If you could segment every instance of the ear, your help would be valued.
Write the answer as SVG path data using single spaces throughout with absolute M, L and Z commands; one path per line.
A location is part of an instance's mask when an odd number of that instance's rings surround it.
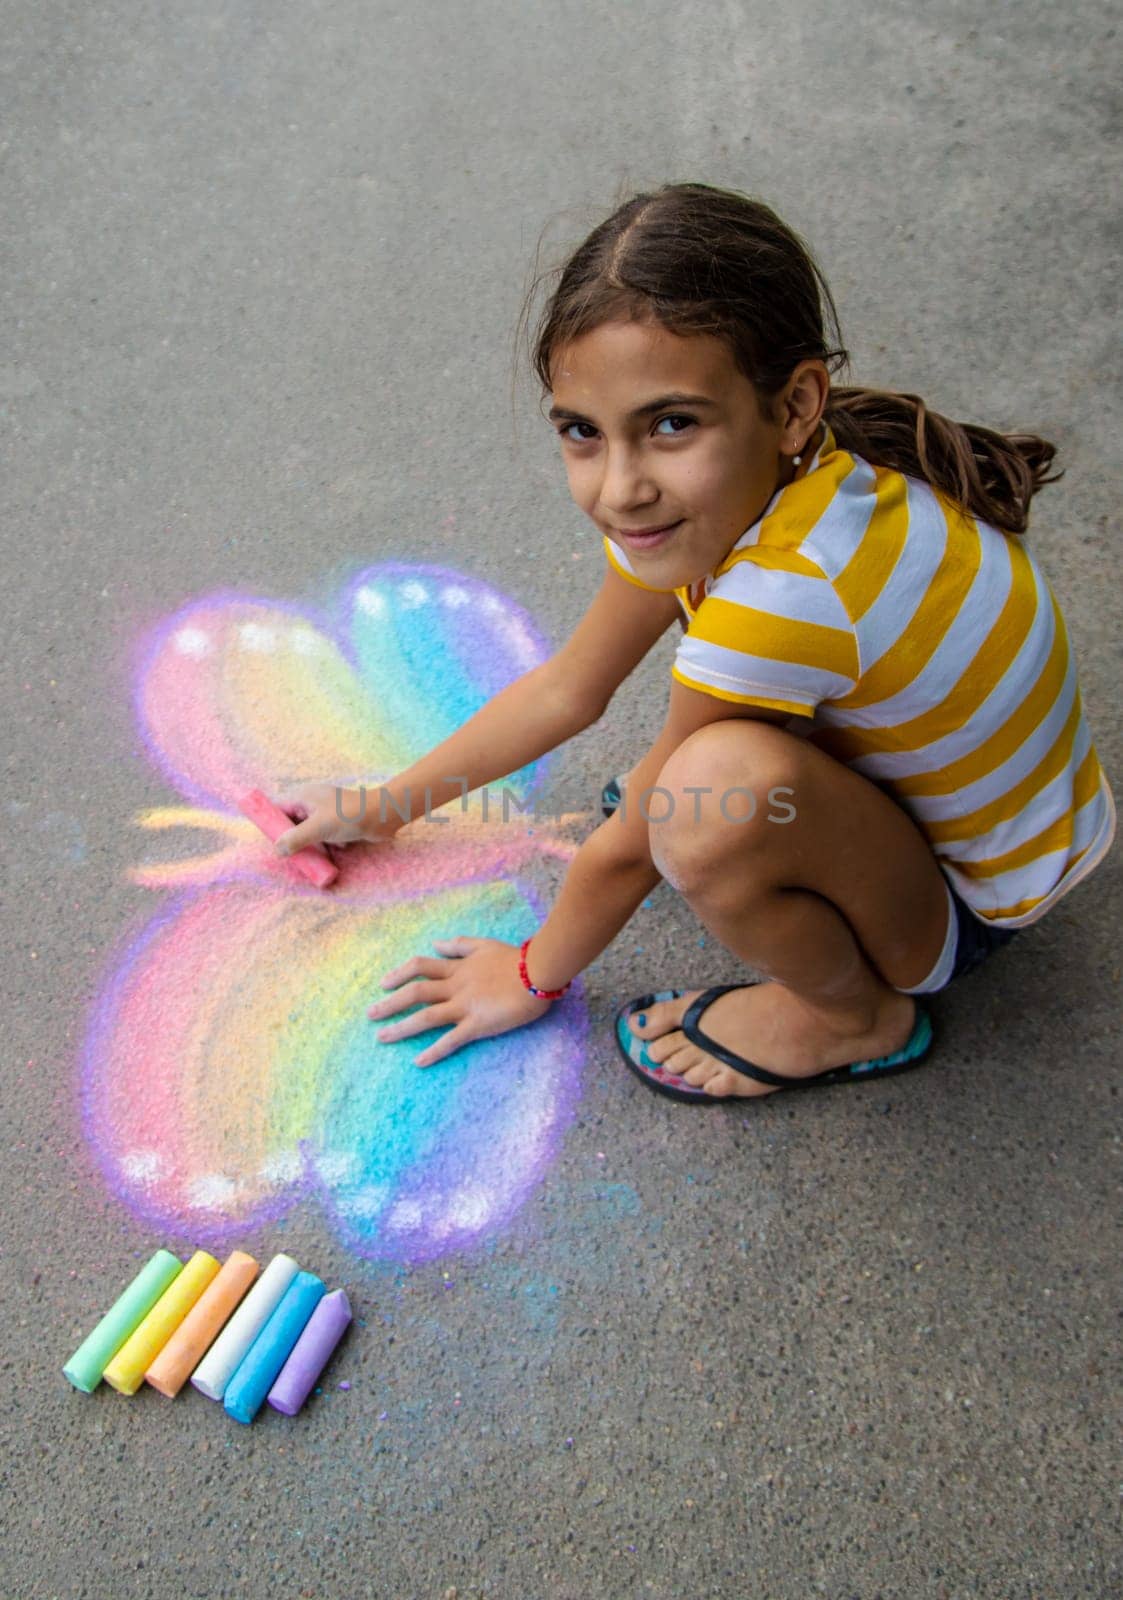
M 814 435 L 829 395 L 830 381 L 826 366 L 821 360 L 808 359 L 799 363 L 794 370 L 780 398 L 780 419 L 782 430 L 779 445 L 781 453 L 793 455 L 801 452 Z

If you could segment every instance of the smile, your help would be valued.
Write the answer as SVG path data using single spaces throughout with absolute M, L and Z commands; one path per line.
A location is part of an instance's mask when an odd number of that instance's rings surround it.
M 626 545 L 637 550 L 650 550 L 658 546 L 670 536 L 681 523 L 681 518 L 679 522 L 652 529 L 631 531 L 618 528 L 616 533 Z

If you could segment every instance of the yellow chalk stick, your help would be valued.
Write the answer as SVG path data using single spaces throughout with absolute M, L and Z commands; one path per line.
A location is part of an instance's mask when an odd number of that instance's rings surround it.
M 132 1396 L 140 1386 L 148 1367 L 221 1269 L 218 1261 L 205 1251 L 196 1251 L 189 1261 L 135 1331 L 114 1357 L 103 1373 L 104 1380 L 120 1393 Z
M 146 1381 L 170 1399 L 177 1394 L 216 1337 L 258 1272 L 258 1263 L 251 1255 L 235 1250 L 184 1320 L 149 1366 L 144 1376 Z

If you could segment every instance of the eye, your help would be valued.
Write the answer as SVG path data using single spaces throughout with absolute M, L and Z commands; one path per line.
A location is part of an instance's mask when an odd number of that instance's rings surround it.
M 592 428 L 591 424 L 579 422 L 575 422 L 563 426 L 556 430 L 561 438 L 567 442 L 574 443 L 589 442 L 584 439 L 572 439 L 569 435 L 569 429 L 587 427 Z
M 592 424 L 581 422 L 572 422 L 555 430 L 564 441 L 575 444 L 589 442 L 588 437 L 573 438 L 570 434 L 570 428 L 589 428 L 594 435 L 597 431 Z M 666 422 L 686 424 L 686 428 L 694 425 L 697 419 L 686 414 L 669 414 L 659 419 L 655 425 L 656 429 Z M 670 433 L 659 435 L 663 437 L 676 437 L 686 430 L 685 428 L 675 428 Z

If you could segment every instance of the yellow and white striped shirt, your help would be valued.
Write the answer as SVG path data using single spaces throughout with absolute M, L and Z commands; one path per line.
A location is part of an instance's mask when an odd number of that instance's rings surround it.
M 1115 805 L 1088 728 L 1063 617 L 1047 580 L 1023 541 L 974 518 L 928 484 L 839 449 L 829 428 L 805 475 L 781 489 L 701 587 L 676 589 L 687 623 L 671 672 L 681 683 L 723 699 L 782 709 L 811 719 L 808 740 L 885 788 L 912 815 L 961 898 L 984 921 L 1013 928 L 1033 923 L 1104 858 L 1115 836 Z M 606 554 L 618 573 L 642 587 L 624 553 L 606 537 Z

